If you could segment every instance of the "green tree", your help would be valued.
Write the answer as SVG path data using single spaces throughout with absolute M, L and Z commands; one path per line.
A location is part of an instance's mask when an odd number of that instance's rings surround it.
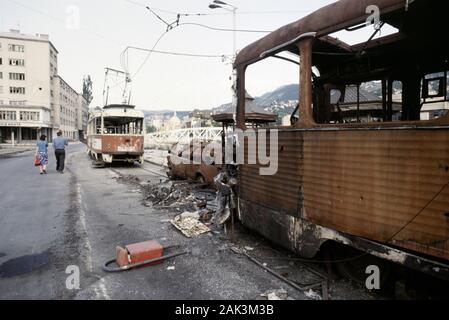
M 92 90 L 92 81 L 90 75 L 83 77 L 83 91 L 82 95 L 86 100 L 88 103 L 89 104 L 91 103 L 93 99 Z
M 152 126 L 153 125 L 148 125 L 146 128 L 147 133 L 150 134 L 148 133 L 153 133 L 157 131 L 156 127 Z

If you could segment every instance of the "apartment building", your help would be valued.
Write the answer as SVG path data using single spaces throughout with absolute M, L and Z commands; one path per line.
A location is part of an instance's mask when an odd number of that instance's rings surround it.
M 82 128 L 83 120 L 77 118 L 88 112 L 87 105 L 76 91 L 71 88 L 58 74 L 58 51 L 49 39 L 48 35 L 41 34 L 33 35 L 25 35 L 16 30 L 5 33 L 0 33 L 0 143 L 22 143 L 33 142 L 42 134 L 47 135 L 51 141 L 58 130 L 62 130 L 65 136 L 70 139 L 78 140 L 80 131 L 85 131 L 86 126 Z
M 54 122 L 59 128 L 63 132 L 63 136 L 73 140 L 78 140 L 83 139 L 83 132 L 87 126 L 88 108 L 87 101 L 79 94 L 66 82 L 59 76 L 57 75 L 53 77 L 53 95 L 55 108 L 54 117 L 55 115 Z

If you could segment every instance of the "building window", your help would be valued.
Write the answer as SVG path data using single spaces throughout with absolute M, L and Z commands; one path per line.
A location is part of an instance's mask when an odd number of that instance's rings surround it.
M 2 61 L 3 62 L 1 57 L 0 60 L 0 65 L 2 65 Z
M 21 111 L 20 112 L 20 120 L 23 121 L 39 121 L 40 117 L 40 116 L 39 112 Z
M 8 49 L 9 47 L 9 51 L 14 52 L 24 52 L 25 50 L 25 49 L 24 45 L 19 45 L 9 44 Z
M 0 72 L 0 79 L 3 79 L 3 74 L 4 73 Z
M 3 86 L 0 86 L 0 94 L 3 94 Z
M 11 100 L 10 103 L 11 106 L 25 106 L 26 104 L 26 100 L 16 101 Z
M 10 120 L 14 121 L 17 120 L 17 116 L 15 111 L 8 111 L 0 110 L 0 120 Z
M 12 66 L 23 66 L 21 67 L 25 66 L 25 60 L 23 59 L 9 59 L 9 65 Z
M 12 80 L 25 80 L 25 74 L 23 73 L 9 73 L 9 79 Z
M 25 94 L 25 87 L 10 87 L 10 91 L 9 89 L 10 94 Z

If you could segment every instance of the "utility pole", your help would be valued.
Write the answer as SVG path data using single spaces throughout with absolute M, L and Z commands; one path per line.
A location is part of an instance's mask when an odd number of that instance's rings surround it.
M 227 11 L 232 12 L 233 18 L 233 50 L 232 67 L 233 68 L 232 72 L 233 94 L 233 105 L 236 106 L 237 104 L 237 76 L 236 71 L 233 67 L 233 65 L 236 59 L 237 53 L 237 42 L 236 19 L 236 13 L 238 8 L 235 6 L 219 0 L 214 0 L 209 6 L 210 9 L 222 9 Z
M 219 9 L 219 8 L 233 13 L 233 51 L 234 61 L 236 57 L 237 46 L 236 42 L 237 38 L 236 25 L 236 12 L 238 8 L 237 7 L 222 1 L 218 0 L 214 0 L 209 6 L 210 9 Z

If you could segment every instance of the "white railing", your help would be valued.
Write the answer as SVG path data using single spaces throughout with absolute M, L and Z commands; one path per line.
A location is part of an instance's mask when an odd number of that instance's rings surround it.
M 195 128 L 179 129 L 168 131 L 162 131 L 149 134 L 145 135 L 145 148 L 166 148 L 171 146 L 176 143 L 187 144 L 192 140 L 205 141 L 216 141 L 221 140 L 222 128 L 218 127 L 207 127 L 203 128 Z

